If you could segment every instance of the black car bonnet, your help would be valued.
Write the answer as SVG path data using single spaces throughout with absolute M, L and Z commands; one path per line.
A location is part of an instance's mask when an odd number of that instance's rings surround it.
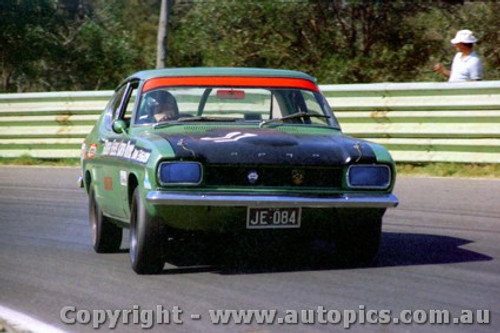
M 369 145 L 362 140 L 336 135 L 304 134 L 291 134 L 277 129 L 249 129 L 216 128 L 200 132 L 182 133 L 184 134 L 156 133 L 169 142 L 174 150 L 177 158 L 193 159 L 212 164 L 284 164 L 307 165 L 345 165 L 353 162 L 370 164 L 376 162 L 375 154 Z

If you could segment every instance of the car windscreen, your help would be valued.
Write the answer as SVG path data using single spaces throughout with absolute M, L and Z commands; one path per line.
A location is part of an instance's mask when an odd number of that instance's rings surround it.
M 160 87 L 143 93 L 135 121 L 136 124 L 149 124 L 164 121 L 225 121 L 254 122 L 259 123 L 271 120 L 280 120 L 279 123 L 289 124 L 287 123 L 339 127 L 325 99 L 320 93 L 304 89 L 248 88 L 221 87 Z

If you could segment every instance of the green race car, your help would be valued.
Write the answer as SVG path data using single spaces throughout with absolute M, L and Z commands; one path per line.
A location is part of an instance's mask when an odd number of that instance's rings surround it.
M 251 236 L 269 233 L 276 237 L 292 232 L 304 238 L 323 237 L 334 242 L 339 253 L 354 260 L 367 263 L 375 258 L 380 242 L 382 218 L 387 207 L 396 207 L 398 200 L 392 193 L 395 180 L 395 165 L 388 151 L 380 145 L 344 136 L 329 106 L 313 78 L 302 72 L 282 70 L 239 68 L 180 68 L 143 71 L 133 74 L 118 86 L 100 118 L 82 146 L 82 184 L 89 195 L 89 208 L 93 247 L 98 253 L 119 251 L 122 239 L 122 227 L 130 228 L 130 257 L 133 270 L 140 274 L 158 273 L 163 269 L 168 241 L 188 232 Z

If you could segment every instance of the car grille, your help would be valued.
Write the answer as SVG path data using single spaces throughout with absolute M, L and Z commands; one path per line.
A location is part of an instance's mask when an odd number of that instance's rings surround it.
M 204 167 L 204 175 L 205 185 L 212 186 L 245 186 L 268 187 L 308 187 L 331 188 L 340 188 L 342 185 L 342 169 L 338 168 L 325 168 L 306 166 L 244 166 L 210 165 Z

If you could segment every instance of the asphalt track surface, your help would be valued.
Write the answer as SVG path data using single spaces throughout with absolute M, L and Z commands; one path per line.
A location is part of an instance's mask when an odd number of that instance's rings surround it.
M 66 309 L 66 319 L 93 320 L 101 319 L 92 310 L 129 310 L 128 324 L 124 324 L 125 313 L 120 317 L 115 332 L 159 331 L 164 332 L 328 332 L 342 331 L 345 323 L 338 318 L 353 320 L 354 314 L 357 324 L 351 324 L 349 332 L 500 332 L 500 180 L 489 179 L 399 178 L 395 192 L 401 201 L 399 207 L 387 211 L 384 222 L 379 262 L 373 267 L 347 267 L 336 260 L 331 245 L 317 241 L 304 248 L 289 246 L 259 254 L 260 260 L 218 243 L 224 251 L 216 256 L 196 243 L 181 245 L 175 257 L 167 262 L 161 275 L 138 276 L 130 268 L 126 232 L 120 254 L 96 254 L 91 247 L 88 223 L 87 198 L 83 190 L 76 187 L 78 168 L 0 167 L 0 319 L 3 306 L 67 332 L 95 332 L 92 323 L 64 324 L 60 315 Z M 215 324 L 211 322 L 210 311 L 219 309 L 248 310 L 276 310 L 281 319 L 274 319 L 272 324 Z M 465 314 L 464 320 L 489 320 L 489 324 L 430 324 L 431 310 L 445 310 L 454 318 Z M 163 324 L 154 323 L 147 331 L 149 312 L 163 310 Z M 294 309 L 305 321 L 315 319 L 315 324 L 288 324 L 293 313 Z M 369 324 L 374 320 L 385 321 L 389 310 L 391 318 L 405 314 L 401 323 Z M 98 331 L 108 331 L 112 321 L 108 318 Z M 412 318 L 419 323 L 407 324 Z

